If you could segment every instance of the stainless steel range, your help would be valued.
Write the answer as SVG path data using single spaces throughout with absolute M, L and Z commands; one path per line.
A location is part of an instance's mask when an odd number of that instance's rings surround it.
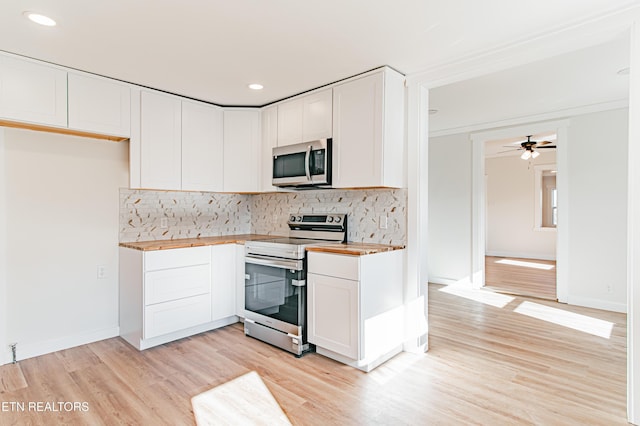
M 347 228 L 347 214 L 295 214 L 288 218 L 289 238 L 277 238 L 259 241 L 246 241 L 245 246 L 245 334 L 264 341 L 300 356 L 308 349 L 306 326 L 306 247 L 331 242 L 346 242 Z

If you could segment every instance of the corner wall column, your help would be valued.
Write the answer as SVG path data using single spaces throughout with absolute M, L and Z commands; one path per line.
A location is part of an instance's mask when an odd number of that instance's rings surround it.
M 0 366 L 11 361 L 7 338 L 7 285 L 6 280 L 7 276 L 6 272 L 7 268 L 7 235 L 6 188 L 7 183 L 6 178 L 5 143 L 5 128 L 0 127 Z
M 407 338 L 404 345 L 404 350 L 410 352 L 425 352 L 428 348 L 428 277 L 427 260 L 428 194 L 428 91 L 424 86 L 417 84 L 409 84 L 407 100 L 407 142 L 408 146 L 406 160 L 408 197 L 407 210 L 407 255 L 405 271 L 405 282 L 406 334 Z
M 637 166 L 640 162 L 640 108 L 640 31 L 639 24 L 640 20 L 636 20 L 631 31 L 629 105 L 628 180 L 628 225 L 627 270 L 627 330 L 628 336 L 627 359 L 627 410 L 629 423 L 640 424 L 640 170 Z

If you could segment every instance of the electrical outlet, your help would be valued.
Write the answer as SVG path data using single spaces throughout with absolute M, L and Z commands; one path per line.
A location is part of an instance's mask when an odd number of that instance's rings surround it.
M 97 268 L 97 278 L 100 279 L 106 279 L 107 277 L 107 267 L 104 265 L 98 265 Z
M 606 286 L 606 292 L 609 294 L 613 293 L 612 285 L 609 283 L 607 283 Z
M 168 228 L 168 218 L 164 217 L 160 219 L 160 228 L 164 229 Z
M 388 217 L 385 215 L 380 215 L 379 220 L 379 228 L 382 229 L 387 229 L 388 227 Z

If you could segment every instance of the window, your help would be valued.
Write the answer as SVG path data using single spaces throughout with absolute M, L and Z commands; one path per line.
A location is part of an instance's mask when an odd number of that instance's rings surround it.
M 557 227 L 557 199 L 556 178 L 555 174 L 551 174 L 551 172 L 543 172 L 542 177 L 542 228 Z
M 548 164 L 544 165 L 535 165 L 535 224 L 534 228 L 541 230 L 554 230 L 557 226 L 558 211 L 556 179 L 556 164 Z

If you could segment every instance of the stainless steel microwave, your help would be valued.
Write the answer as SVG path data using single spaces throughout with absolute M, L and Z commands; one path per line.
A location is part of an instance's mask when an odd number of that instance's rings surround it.
M 297 144 L 273 148 L 273 167 L 272 184 L 275 186 L 286 187 L 330 187 L 331 183 L 332 139 L 329 138 Z

